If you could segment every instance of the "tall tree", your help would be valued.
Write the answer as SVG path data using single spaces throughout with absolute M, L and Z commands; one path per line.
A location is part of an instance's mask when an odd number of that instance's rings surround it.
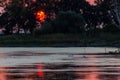
M 120 29 L 120 1 L 118 0 L 113 0 L 114 4 L 114 16 L 116 20 L 115 20 L 118 28 Z
M 4 19 L 6 23 L 4 26 L 6 30 L 6 31 L 4 32 L 8 34 L 13 32 L 13 28 L 17 27 L 15 28 L 18 29 L 17 33 L 19 33 L 21 28 L 24 29 L 25 33 L 28 29 L 32 34 L 34 28 L 35 28 L 36 23 L 35 22 L 35 16 L 33 12 L 30 12 L 32 11 L 28 9 L 30 8 L 25 7 L 24 0 L 23 1 L 21 0 L 12 0 L 12 2 L 8 5 L 7 6 L 5 9 L 6 11 L 3 15 L 2 13 L 1 20 L 3 16 L 4 17 L 8 19 Z

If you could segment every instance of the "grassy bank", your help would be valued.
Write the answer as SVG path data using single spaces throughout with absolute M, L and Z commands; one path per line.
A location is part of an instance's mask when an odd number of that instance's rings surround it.
M 30 47 L 39 46 L 49 46 L 53 47 L 66 46 L 66 47 L 73 46 L 83 46 L 81 47 L 88 46 L 105 46 L 120 47 L 120 35 L 118 34 L 112 34 L 104 33 L 100 35 L 95 37 L 89 37 L 83 36 L 79 34 L 58 34 L 42 35 L 37 36 L 33 35 L 1 35 L 0 38 L 0 46 L 2 47 L 11 46 L 15 47 L 14 46 L 16 47 L 19 46 L 17 47 L 22 46 Z

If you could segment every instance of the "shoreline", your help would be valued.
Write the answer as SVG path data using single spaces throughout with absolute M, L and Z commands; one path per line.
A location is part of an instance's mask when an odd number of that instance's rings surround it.
M 15 43 L 17 44 L 11 44 L 13 43 L 9 44 L 5 43 L 7 44 L 0 44 L 0 47 L 113 47 L 120 48 L 120 44 L 110 44 L 108 43 L 104 44 L 106 43 L 103 44 L 99 42 L 99 44 L 97 43 L 93 43 L 89 44 L 85 43 L 87 44 L 81 43 L 58 43 L 54 44 L 56 43 L 52 44 L 43 44 L 45 43 L 39 44 L 33 44 L 29 43 L 25 44 L 19 44 Z
M 101 33 L 101 36 L 95 37 L 86 37 L 82 36 L 79 34 L 55 34 L 39 35 L 1 35 L 0 38 L 0 47 L 115 47 L 120 48 L 120 35 L 113 34 L 109 34 L 107 33 L 102 35 Z

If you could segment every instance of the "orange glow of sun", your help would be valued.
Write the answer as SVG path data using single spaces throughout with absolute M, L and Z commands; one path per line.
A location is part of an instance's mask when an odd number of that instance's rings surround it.
M 46 18 L 45 12 L 41 10 L 39 11 L 37 11 L 36 14 L 36 19 L 42 22 L 44 22 Z

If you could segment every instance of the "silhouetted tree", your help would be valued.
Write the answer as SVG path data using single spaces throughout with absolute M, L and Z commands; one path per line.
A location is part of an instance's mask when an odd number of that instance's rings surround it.
M 71 11 L 61 11 L 63 12 L 59 12 L 59 13 L 54 21 L 48 23 L 48 22 L 44 24 L 40 31 L 42 32 L 40 33 L 81 33 L 85 31 L 85 21 L 82 15 Z
M 16 27 L 16 29 L 18 29 L 17 33 L 19 33 L 21 28 L 24 29 L 25 33 L 28 29 L 32 34 L 34 28 L 35 28 L 36 23 L 34 22 L 36 21 L 35 16 L 33 12 L 30 11 L 32 10 L 30 10 L 24 6 L 24 2 L 20 0 L 12 0 L 12 2 L 7 6 L 5 10 L 6 10 L 6 12 L 2 14 L 1 19 L 3 19 L 6 23 L 3 24 L 2 22 L 1 25 L 5 27 L 5 33 L 7 34 L 11 33 L 12 34 L 14 30 L 12 29 Z
M 12 2 L 8 5 L 7 6 L 5 10 L 7 11 L 1 16 L 0 17 L 0 25 L 5 27 L 8 34 L 13 32 L 13 27 L 17 26 L 18 28 L 18 34 L 21 28 L 23 28 L 25 32 L 25 33 L 30 30 L 31 34 L 36 26 L 36 21 L 34 13 L 37 11 L 42 10 L 44 10 L 47 16 L 46 22 L 45 23 L 50 25 L 52 24 L 52 27 L 59 26 L 59 27 L 53 29 L 56 29 L 56 31 L 61 32 L 63 31 L 65 33 L 66 32 L 70 32 L 75 33 L 79 32 L 79 30 L 81 30 L 80 32 L 85 31 L 89 32 L 87 33 L 89 34 L 93 34 L 98 35 L 95 33 L 99 33 L 96 31 L 100 28 L 101 24 L 103 28 L 104 27 L 107 25 L 112 23 L 113 22 L 112 17 L 113 19 L 112 14 L 113 14 L 112 12 L 113 4 L 111 0 L 95 0 L 95 1 L 97 5 L 95 6 L 90 5 L 89 3 L 84 0 L 35 0 L 37 1 L 29 0 L 12 0 Z M 79 15 L 80 15 L 84 17 L 84 20 L 82 18 L 83 22 L 85 21 L 87 25 L 84 28 L 84 30 L 82 30 L 83 26 L 81 29 L 79 29 L 77 25 L 81 25 L 76 21 L 77 17 L 76 19 L 75 17 Z M 53 20 L 53 23 L 50 22 L 52 22 L 51 19 L 50 19 L 51 14 L 56 14 L 54 15 L 56 18 L 54 22 Z M 69 13 L 65 11 L 71 11 L 76 13 Z M 75 18 L 73 19 L 67 19 L 65 18 L 70 18 L 73 17 Z M 61 13 L 59 13 L 59 11 L 64 11 Z M 63 26 L 67 26 L 70 25 L 72 26 L 66 27 Z M 62 19 L 64 21 L 59 21 Z M 73 20 L 75 19 L 76 23 Z M 60 29 L 59 28 L 60 26 L 62 28 Z M 72 22 L 74 23 L 76 24 L 72 24 Z M 82 21 L 78 22 L 81 23 Z M 48 24 L 46 23 L 47 21 L 48 23 Z M 60 18 L 58 17 L 61 16 Z M 67 23 L 70 22 L 69 24 Z M 74 25 L 74 29 L 73 27 Z M 65 17 L 62 17 L 63 16 Z M 63 24 L 60 24 L 61 23 Z M 58 25 L 59 24 L 61 25 Z M 49 27 L 50 29 L 50 26 Z M 68 31 L 65 31 L 66 30 Z

